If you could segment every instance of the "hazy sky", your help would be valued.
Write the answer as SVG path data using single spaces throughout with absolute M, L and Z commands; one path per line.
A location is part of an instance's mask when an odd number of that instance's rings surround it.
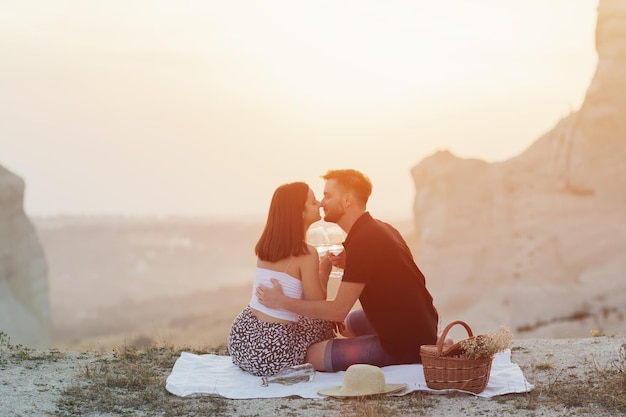
M 245 216 L 264 218 L 272 192 L 281 183 L 305 179 L 320 198 L 324 182 L 318 177 L 330 168 L 357 168 L 369 175 L 375 185 L 369 208 L 376 217 L 410 218 L 414 192 L 409 169 L 436 150 L 447 149 L 460 157 L 476 157 L 490 161 L 503 160 L 520 153 L 568 113 L 579 108 L 597 63 L 594 40 L 597 0 L 422 0 L 392 1 L 90 0 L 0 0 L 0 164 L 27 180 L 25 207 L 30 215 L 89 214 Z

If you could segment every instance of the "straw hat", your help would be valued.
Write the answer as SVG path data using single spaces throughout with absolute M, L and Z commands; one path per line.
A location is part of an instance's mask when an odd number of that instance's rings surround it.
M 326 388 L 318 391 L 318 394 L 336 397 L 354 397 L 375 395 L 388 394 L 400 391 L 405 388 L 408 384 L 386 384 L 384 372 L 379 368 L 375 366 L 364 364 L 356 364 L 350 366 L 345 373 L 342 386 Z

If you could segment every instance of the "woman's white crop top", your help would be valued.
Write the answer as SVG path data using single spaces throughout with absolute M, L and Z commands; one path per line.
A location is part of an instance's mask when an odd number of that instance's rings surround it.
M 299 316 L 292 312 L 282 309 L 272 309 L 265 306 L 260 303 L 256 294 L 257 287 L 261 284 L 267 287 L 273 287 L 274 285 L 270 279 L 273 278 L 279 281 L 286 296 L 293 298 L 302 299 L 303 293 L 302 281 L 286 273 L 258 267 L 256 267 L 256 274 L 253 286 L 252 295 L 249 305 L 252 308 L 275 318 L 292 321 L 294 322 L 298 321 Z

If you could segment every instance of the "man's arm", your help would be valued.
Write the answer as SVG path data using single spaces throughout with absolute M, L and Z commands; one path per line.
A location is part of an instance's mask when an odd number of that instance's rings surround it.
M 267 287 L 260 285 L 257 289 L 257 294 L 260 303 L 270 308 L 282 308 L 300 315 L 320 319 L 337 322 L 342 322 L 348 314 L 358 299 L 365 285 L 361 283 L 342 282 L 339 287 L 337 294 L 334 300 L 301 300 L 285 296 L 279 282 L 272 278 L 273 287 Z

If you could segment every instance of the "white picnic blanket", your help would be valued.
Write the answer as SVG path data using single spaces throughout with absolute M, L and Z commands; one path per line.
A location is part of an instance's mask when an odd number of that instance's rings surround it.
M 314 380 L 288 386 L 274 383 L 266 387 L 261 387 L 261 378 L 245 372 L 232 363 L 230 356 L 222 356 L 211 354 L 199 355 L 183 352 L 176 362 L 166 382 L 166 390 L 177 396 L 184 397 L 203 395 L 216 395 L 231 399 L 274 398 L 278 397 L 297 396 L 304 398 L 326 398 L 316 392 L 323 388 L 342 385 L 345 372 L 316 372 Z M 517 364 L 511 362 L 510 349 L 496 355 L 492 363 L 490 378 L 486 389 L 476 396 L 487 398 L 505 394 L 527 392 L 533 389 L 533 385 L 528 382 Z M 434 390 L 427 387 L 424 377 L 423 369 L 421 364 L 387 366 L 382 368 L 387 383 L 407 383 L 407 389 L 392 395 L 405 395 L 413 391 L 425 391 L 433 393 L 444 393 L 450 391 Z

